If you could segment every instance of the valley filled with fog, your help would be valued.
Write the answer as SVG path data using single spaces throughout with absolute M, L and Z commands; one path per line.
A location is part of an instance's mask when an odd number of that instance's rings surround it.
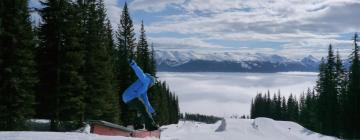
M 304 91 L 315 86 L 317 77 L 317 73 L 313 72 L 290 72 L 268 73 L 256 73 L 210 72 L 197 72 L 193 73 L 171 72 L 159 72 L 158 75 L 159 79 L 167 82 L 170 88 L 174 92 L 179 96 L 179 105 L 182 112 L 200 113 L 205 114 L 221 116 L 242 115 L 248 115 L 250 110 L 251 99 L 255 97 L 256 93 L 260 92 L 264 93 L 270 90 L 270 94 L 281 90 L 281 95 L 288 96 L 292 93 L 298 96 Z

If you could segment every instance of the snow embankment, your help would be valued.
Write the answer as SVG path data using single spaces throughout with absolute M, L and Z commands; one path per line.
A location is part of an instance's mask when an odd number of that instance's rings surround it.
M 162 126 L 161 139 L 166 140 L 240 140 L 238 139 L 245 140 L 334 140 L 337 138 L 322 135 L 308 130 L 296 123 L 287 121 L 276 121 L 266 118 L 258 118 L 253 120 L 247 119 L 226 119 L 213 124 L 207 124 L 189 121 L 182 121 L 177 124 Z M 0 132 L 0 140 L 144 140 L 140 138 L 135 138 L 116 136 L 102 136 L 94 134 L 79 133 L 71 132 L 73 133 L 49 132 Z M 157 140 L 155 138 L 145 138 L 145 140 Z M 222 127 L 220 133 L 215 131 Z
M 275 121 L 271 119 L 265 118 L 258 118 L 253 120 L 245 119 L 226 119 L 226 129 L 221 132 L 215 132 L 215 131 L 221 123 L 220 121 L 215 124 L 206 124 L 195 122 L 181 122 L 176 125 L 171 125 L 163 127 L 164 131 L 162 132 L 161 139 L 172 140 L 176 139 L 181 140 L 218 140 L 222 139 L 227 140 L 240 140 L 238 139 L 247 140 L 334 140 L 338 138 L 326 136 L 310 131 L 296 123 L 287 121 Z

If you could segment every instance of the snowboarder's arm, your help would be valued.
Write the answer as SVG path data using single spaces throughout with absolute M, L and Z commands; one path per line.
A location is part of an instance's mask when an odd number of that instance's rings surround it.
M 142 70 L 136 63 L 134 60 L 131 60 L 130 65 L 131 67 L 134 71 L 137 76 L 140 80 L 140 81 L 145 82 L 146 82 L 146 76 Z
M 148 99 L 147 94 L 143 94 L 142 93 L 141 98 L 143 102 L 146 107 L 147 111 L 151 114 L 153 114 L 155 112 Z

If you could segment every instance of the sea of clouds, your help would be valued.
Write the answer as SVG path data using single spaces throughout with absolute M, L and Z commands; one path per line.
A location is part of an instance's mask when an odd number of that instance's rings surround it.
M 253 97 L 255 97 L 256 93 L 269 91 L 274 93 L 280 90 L 282 95 L 288 96 L 292 93 L 298 96 L 308 88 L 312 88 L 316 85 L 317 73 L 307 72 L 293 72 L 271 73 L 232 73 L 210 72 L 189 73 L 169 72 L 159 72 L 158 75 L 161 80 L 166 81 L 172 91 L 178 95 L 181 112 L 185 112 L 198 113 L 221 116 L 225 116 L 249 114 L 251 101 Z

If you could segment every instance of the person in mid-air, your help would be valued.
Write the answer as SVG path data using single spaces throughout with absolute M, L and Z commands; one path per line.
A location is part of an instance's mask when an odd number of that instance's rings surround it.
M 128 104 L 130 108 L 134 108 L 137 113 L 135 117 L 139 117 L 134 120 L 135 121 L 142 123 L 141 120 L 145 120 L 145 127 L 149 130 L 153 130 L 158 129 L 158 125 L 155 123 L 153 118 L 156 114 L 148 99 L 147 93 L 148 89 L 152 87 L 156 82 L 156 78 L 148 73 L 144 73 L 140 67 L 138 66 L 134 60 L 130 60 L 129 63 L 131 67 L 134 71 L 138 79 L 125 90 L 122 96 L 122 100 L 127 104 Z M 143 127 L 141 126 L 134 126 L 135 129 Z

